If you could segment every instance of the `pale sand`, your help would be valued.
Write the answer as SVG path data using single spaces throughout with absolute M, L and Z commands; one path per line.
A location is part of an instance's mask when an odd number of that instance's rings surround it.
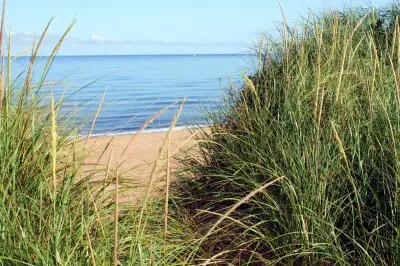
M 167 132 L 159 132 L 155 133 L 141 133 L 136 135 L 132 134 L 111 136 L 99 136 L 89 138 L 86 144 L 89 154 L 86 158 L 83 170 L 84 173 L 93 172 L 96 180 L 105 179 L 107 166 L 108 165 L 112 176 L 113 170 L 118 167 L 119 177 L 132 183 L 132 188 L 129 195 L 124 195 L 135 200 L 142 196 L 148 185 L 156 161 L 158 160 L 158 166 L 155 172 L 154 177 L 155 182 L 152 191 L 156 191 L 165 186 L 165 178 L 167 157 L 166 146 L 160 154 L 160 149 L 165 141 Z M 173 157 L 179 153 L 181 155 L 196 154 L 196 143 L 195 136 L 199 131 L 187 130 L 178 130 L 171 132 L 170 140 L 170 165 L 171 173 L 178 168 L 177 162 Z M 170 176 L 173 180 L 173 175 Z

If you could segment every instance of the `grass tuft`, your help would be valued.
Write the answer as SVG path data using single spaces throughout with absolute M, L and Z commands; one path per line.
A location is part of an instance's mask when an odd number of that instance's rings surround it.
M 220 110 L 210 115 L 211 128 L 203 131 L 199 157 L 184 161 L 186 168 L 177 191 L 180 202 L 192 215 L 199 230 L 208 239 L 201 244 L 201 250 L 206 254 L 196 254 L 208 264 L 222 262 L 243 265 L 273 264 L 286 265 L 398 265 L 400 250 L 400 106 L 399 101 L 400 45 L 400 5 L 394 4 L 387 9 L 377 10 L 372 8 L 346 9 L 342 12 L 331 10 L 318 15 L 310 15 L 308 20 L 292 27 L 283 22 L 280 38 L 264 36 L 260 42 L 258 71 L 253 75 L 244 77 L 243 87 L 233 88 Z M 280 182 L 252 196 L 247 202 L 237 206 L 241 199 L 264 184 L 281 176 L 286 176 Z
M 148 195 L 140 202 L 128 202 L 122 198 L 125 192 L 131 188 L 135 177 L 119 170 L 126 166 L 121 162 L 112 164 L 115 136 L 101 153 L 110 153 L 109 163 L 103 167 L 99 162 L 89 171 L 84 171 L 85 158 L 91 151 L 87 144 L 87 138 L 77 139 L 76 129 L 81 127 L 71 122 L 71 117 L 61 115 L 62 100 L 54 99 L 52 94 L 47 92 L 60 88 L 42 89 L 46 86 L 56 86 L 60 83 L 47 82 L 47 75 L 62 44 L 74 24 L 70 25 L 55 46 L 47 61 L 42 73 L 34 73 L 38 54 L 47 32 L 51 25 L 51 20 L 46 27 L 37 44 L 33 45 L 28 67 L 20 76 L 25 75 L 22 83 L 12 79 L 11 41 L 9 36 L 7 66 L 2 65 L 0 87 L 0 186 L 0 265 L 7 265 L 143 265 L 179 265 L 192 246 L 192 236 L 174 217 L 169 217 L 168 223 L 164 223 L 165 211 L 164 200 Z M 94 127 L 104 99 L 105 92 L 91 124 L 90 134 Z M 142 130 L 173 104 L 163 109 L 148 120 L 139 131 Z M 172 123 L 171 131 L 182 109 L 183 103 Z M 133 135 L 123 153 L 128 150 L 136 135 Z M 0 45 L 4 33 L 2 25 L 0 32 Z M 4 26 L 4 8 L 2 24 Z M 99 179 L 99 174 L 105 177 Z M 0 56 L 4 56 L 1 49 Z M 168 235 L 163 234 L 168 230 Z

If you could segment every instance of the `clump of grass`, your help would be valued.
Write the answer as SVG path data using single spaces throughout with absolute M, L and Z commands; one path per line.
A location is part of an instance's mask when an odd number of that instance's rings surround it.
M 398 265 L 400 258 L 400 86 L 400 24 L 398 3 L 384 10 L 366 9 L 346 10 L 342 12 L 328 11 L 320 15 L 310 15 L 308 20 L 299 25 L 291 27 L 284 22 L 280 29 L 281 38 L 264 37 L 259 48 L 259 68 L 253 76 L 244 76 L 244 87 L 232 92 L 221 109 L 211 117 L 212 127 L 203 132 L 199 158 L 186 161 L 187 167 L 179 196 L 182 204 L 194 215 L 196 223 L 208 236 L 200 247 L 209 251 L 207 263 L 306 265 Z M 225 218 L 224 213 L 252 191 L 281 176 L 285 178 L 256 194 Z M 214 229 L 215 221 L 220 225 Z
M 12 79 L 11 35 L 9 36 L 7 57 L 0 53 L 4 63 L 1 69 L 0 146 L 0 264 L 5 265 L 33 264 L 38 265 L 115 265 L 119 264 L 138 265 L 170 265 L 179 264 L 191 248 L 191 235 L 173 216 L 164 213 L 164 203 L 162 199 L 154 199 L 147 194 L 144 203 L 120 201 L 118 197 L 131 188 L 135 177 L 123 175 L 119 169 L 122 164 L 108 165 L 103 170 L 100 165 L 88 173 L 81 171 L 86 152 L 83 139 L 77 143 L 76 125 L 70 126 L 70 117 L 62 117 L 59 111 L 63 100 L 55 99 L 43 89 L 47 85 L 46 76 L 63 41 L 73 25 L 65 32 L 49 57 L 42 73 L 35 73 L 37 55 L 49 27 L 50 22 L 32 50 L 28 68 L 20 76 L 26 77 L 22 83 Z M 0 33 L 0 45 L 4 34 L 2 25 Z M 99 180 L 98 176 L 99 172 L 104 173 L 104 179 Z M 111 150 L 113 144 L 107 145 Z M 172 124 L 176 124 L 177 116 Z

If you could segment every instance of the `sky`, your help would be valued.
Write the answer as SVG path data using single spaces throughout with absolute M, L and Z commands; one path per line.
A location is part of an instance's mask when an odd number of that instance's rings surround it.
M 72 21 L 77 20 L 58 54 L 67 55 L 105 55 L 140 54 L 223 54 L 248 52 L 261 33 L 273 33 L 282 18 L 279 2 L 289 23 L 294 23 L 308 14 L 309 10 L 320 11 L 327 7 L 338 8 L 345 6 L 372 5 L 377 7 L 387 5 L 391 0 L 371 0 L 367 1 L 357 0 L 279 0 L 213 0 L 63 0 L 8 0 L 6 10 L 6 23 L 7 31 L 12 33 L 12 52 L 16 54 L 31 47 L 34 35 L 40 35 L 52 16 L 54 18 L 40 54 L 47 54 Z

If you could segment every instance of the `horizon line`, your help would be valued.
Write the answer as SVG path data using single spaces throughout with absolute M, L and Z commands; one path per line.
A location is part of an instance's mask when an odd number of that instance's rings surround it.
M 240 52 L 242 53 L 187 53 L 167 54 L 79 54 L 75 55 L 63 54 L 55 55 L 57 56 L 74 57 L 78 57 L 83 56 L 81 57 L 88 56 L 193 56 L 216 55 L 256 55 L 256 53 L 244 53 Z M 36 55 L 39 57 L 48 57 L 51 55 Z M 32 55 L 22 55 L 18 57 L 29 57 Z M 12 56 L 15 57 L 16 55 Z

